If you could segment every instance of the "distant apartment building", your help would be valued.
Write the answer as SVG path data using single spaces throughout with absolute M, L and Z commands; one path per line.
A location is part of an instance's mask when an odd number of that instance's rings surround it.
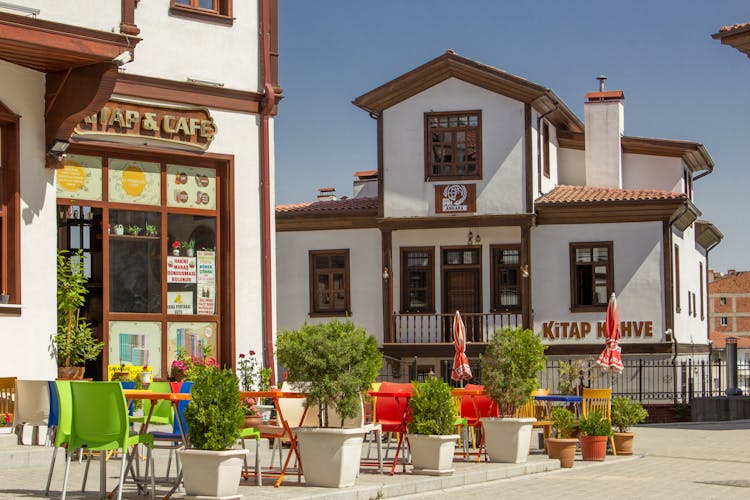
M 730 270 L 724 275 L 709 271 L 709 305 L 708 314 L 710 331 L 741 337 L 750 337 L 750 272 L 738 272 L 734 270 Z

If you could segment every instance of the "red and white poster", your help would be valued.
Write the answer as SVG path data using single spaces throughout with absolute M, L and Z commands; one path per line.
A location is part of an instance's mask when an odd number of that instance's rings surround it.
M 179 256 L 167 256 L 167 283 L 181 283 L 185 284 L 196 283 L 197 275 L 197 266 L 195 257 Z

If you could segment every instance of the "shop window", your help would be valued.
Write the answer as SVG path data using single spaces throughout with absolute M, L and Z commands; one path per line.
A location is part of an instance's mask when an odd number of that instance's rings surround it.
M 228 17 L 232 17 L 232 0 L 170 0 L 170 12 L 177 14 L 196 15 Z
M 481 149 L 481 111 L 463 111 L 465 112 L 431 113 L 425 113 L 425 176 L 426 180 L 449 179 L 480 179 L 482 174 Z
M 18 150 L 18 117 L 11 113 L 0 101 L 0 290 L 10 304 L 20 304 L 20 225 L 19 200 L 20 196 Z
M 320 315 L 337 316 L 350 314 L 349 250 L 330 250 L 326 251 L 310 251 L 310 276 L 311 314 Z
M 601 242 L 599 243 L 570 243 L 571 300 L 571 311 L 605 311 L 610 294 L 614 291 L 613 274 L 613 242 Z
M 510 246 L 492 246 L 492 292 L 493 302 L 492 306 L 494 311 L 520 311 L 521 305 L 520 278 L 520 246 L 516 245 Z
M 401 252 L 402 279 L 401 284 L 401 312 L 434 312 L 434 250 L 431 246 L 423 248 L 404 248 Z
M 550 144 L 549 129 L 549 125 L 545 122 L 542 127 L 543 143 L 543 173 L 546 178 L 550 178 L 551 175 L 550 170 Z

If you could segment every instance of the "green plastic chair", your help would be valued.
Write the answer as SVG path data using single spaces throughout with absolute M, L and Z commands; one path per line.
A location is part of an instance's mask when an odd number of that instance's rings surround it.
M 149 434 L 130 435 L 127 407 L 120 382 L 71 382 L 72 408 L 72 417 L 68 448 L 72 450 L 79 448 L 90 451 L 106 451 L 118 449 L 122 450 L 122 461 L 118 486 L 118 500 L 122 500 L 122 486 L 127 468 L 131 467 L 132 460 L 136 453 L 128 454 L 128 447 L 144 443 L 148 449 L 146 466 L 147 474 L 151 465 L 151 495 L 154 499 L 155 485 L 154 466 L 152 454 L 153 436 Z M 68 477 L 72 454 L 68 454 L 63 487 L 63 498 L 65 498 Z M 102 470 L 106 463 L 102 459 Z
M 174 422 L 174 413 L 172 407 L 171 402 L 166 400 L 162 400 L 157 402 L 152 414 L 150 425 L 168 425 L 172 426 Z M 172 393 L 169 382 L 152 382 L 149 386 L 149 390 L 156 393 Z M 143 416 L 130 416 L 130 422 L 144 424 L 151 406 L 151 402 L 144 399 L 143 412 Z
M 54 468 L 57 452 L 60 447 L 66 447 L 69 454 L 74 451 L 68 447 L 68 442 L 71 434 L 72 412 L 72 397 L 69 381 L 54 381 L 58 403 L 58 423 L 55 433 L 54 448 L 51 460 L 47 483 L 45 488 L 44 495 L 48 495 Z
M 239 438 L 242 442 L 243 449 L 245 449 L 245 439 L 254 439 L 256 444 L 255 449 L 255 469 L 256 483 L 258 486 L 262 486 L 262 470 L 260 466 L 260 451 L 259 447 L 261 436 L 260 431 L 256 428 L 242 428 L 240 434 Z M 249 467 L 247 463 L 247 455 L 244 457 L 243 476 L 246 480 L 249 476 Z

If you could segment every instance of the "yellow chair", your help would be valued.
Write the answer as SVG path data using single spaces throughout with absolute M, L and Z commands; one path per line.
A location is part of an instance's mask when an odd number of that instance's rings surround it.
M 594 389 L 584 388 L 582 395 L 581 410 L 584 417 L 588 416 L 589 412 L 599 411 L 604 419 L 611 421 L 611 388 L 603 389 Z M 609 436 L 612 448 L 612 453 L 616 456 L 616 451 L 613 434 Z
M 13 421 L 15 409 L 15 389 L 16 377 L 0 377 L 0 415 L 9 414 L 11 425 Z
M 550 395 L 550 389 L 545 388 L 532 391 L 530 400 L 526 404 L 516 409 L 516 417 L 521 418 L 535 418 L 537 419 L 533 426 L 535 428 L 541 428 L 545 439 L 544 446 L 546 452 L 546 439 L 551 437 L 551 431 L 553 423 L 547 414 L 546 406 L 540 401 L 536 401 L 533 397 L 537 395 Z

